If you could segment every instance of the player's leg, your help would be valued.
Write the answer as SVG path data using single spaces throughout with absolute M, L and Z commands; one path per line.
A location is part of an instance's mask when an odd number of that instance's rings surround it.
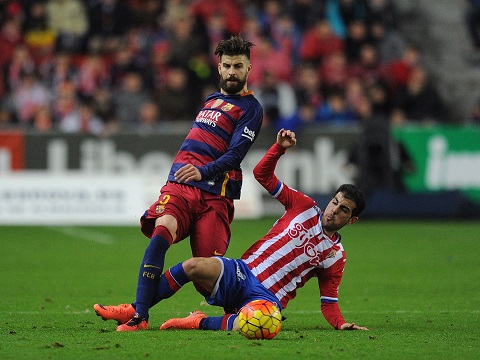
M 144 319 L 148 321 L 148 313 L 151 303 L 156 291 L 161 274 L 162 276 L 166 253 L 170 246 L 174 241 L 173 235 L 176 231 L 176 219 L 171 215 L 167 214 L 155 220 L 156 225 L 149 243 L 145 251 L 140 268 L 138 278 L 135 306 L 136 312 L 135 316 Z
M 214 257 L 204 262 L 191 262 L 187 263 L 186 269 L 191 279 L 203 287 L 208 290 L 209 294 L 206 298 L 207 302 L 213 305 L 235 307 L 237 299 L 241 299 L 243 292 L 237 276 L 237 271 L 238 267 L 235 260 L 218 257 Z M 207 317 L 202 311 L 195 311 L 185 318 L 175 318 L 167 320 L 160 328 L 161 330 L 174 329 L 233 330 L 237 314 L 229 314 L 221 316 L 213 316 Z M 215 273 L 217 273 L 217 279 L 214 283 Z M 193 258 L 189 260 L 201 259 L 203 258 Z
M 117 327 L 117 331 L 135 331 L 139 323 L 148 322 L 149 312 L 154 297 L 157 291 L 159 281 L 163 271 L 165 257 L 170 245 L 187 237 L 190 224 L 190 204 L 195 210 L 195 202 L 184 199 L 187 195 L 180 185 L 175 183 L 168 183 L 162 189 L 158 201 L 153 203 L 141 219 L 142 225 L 142 232 L 151 238 L 149 244 L 145 251 L 139 271 L 136 295 L 136 300 L 133 305 L 136 311 L 131 321 L 121 326 Z
M 203 199 L 202 206 L 200 206 L 195 225 L 191 232 L 190 241 L 192 253 L 193 257 L 201 257 L 222 256 L 225 254 L 229 244 L 231 234 L 230 225 L 232 221 L 234 212 L 233 201 L 217 195 L 204 192 L 202 193 Z M 204 296 L 208 293 L 198 283 L 194 282 L 194 285 L 198 292 Z

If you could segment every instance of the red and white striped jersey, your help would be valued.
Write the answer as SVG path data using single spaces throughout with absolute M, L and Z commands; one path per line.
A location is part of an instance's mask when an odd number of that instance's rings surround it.
M 321 222 L 322 212 L 313 199 L 285 185 L 276 178 L 274 171 L 279 158 L 285 153 L 285 149 L 275 143 L 269 150 L 259 163 L 254 170 L 255 177 L 267 191 L 285 206 L 285 213 L 275 223 L 266 235 L 254 244 L 242 255 L 242 259 L 249 267 L 262 284 L 273 292 L 285 309 L 289 301 L 296 296 L 296 290 L 302 287 L 311 277 L 317 277 L 318 281 L 322 306 L 322 312 L 327 320 L 337 329 L 345 322 L 338 307 L 338 287 L 341 280 L 346 260 L 346 256 L 341 241 L 341 235 L 336 233 L 333 239 L 323 233 Z

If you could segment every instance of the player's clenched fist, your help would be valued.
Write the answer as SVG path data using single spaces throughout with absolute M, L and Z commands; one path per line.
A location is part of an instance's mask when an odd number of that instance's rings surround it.
M 277 143 L 281 146 L 285 148 L 289 148 L 295 146 L 296 142 L 295 134 L 294 132 L 290 130 L 286 130 L 282 128 L 277 134 Z

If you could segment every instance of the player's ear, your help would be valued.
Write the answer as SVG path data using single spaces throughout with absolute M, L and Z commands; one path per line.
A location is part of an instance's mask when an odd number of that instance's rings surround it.
M 356 216 L 352 216 L 347 223 L 347 225 L 351 225 L 357 222 L 359 218 Z
M 218 67 L 218 72 L 220 76 L 221 74 L 221 64 L 219 61 L 218 65 L 217 69 Z

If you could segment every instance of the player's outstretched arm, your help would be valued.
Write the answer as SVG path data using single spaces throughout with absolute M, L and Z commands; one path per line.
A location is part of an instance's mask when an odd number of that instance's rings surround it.
M 343 323 L 345 324 L 341 325 L 340 330 L 369 330 L 368 328 L 364 327 L 358 326 L 354 323 Z
M 295 146 L 297 141 L 294 132 L 290 130 L 286 130 L 282 128 L 277 134 L 277 143 L 281 146 L 286 149 Z

